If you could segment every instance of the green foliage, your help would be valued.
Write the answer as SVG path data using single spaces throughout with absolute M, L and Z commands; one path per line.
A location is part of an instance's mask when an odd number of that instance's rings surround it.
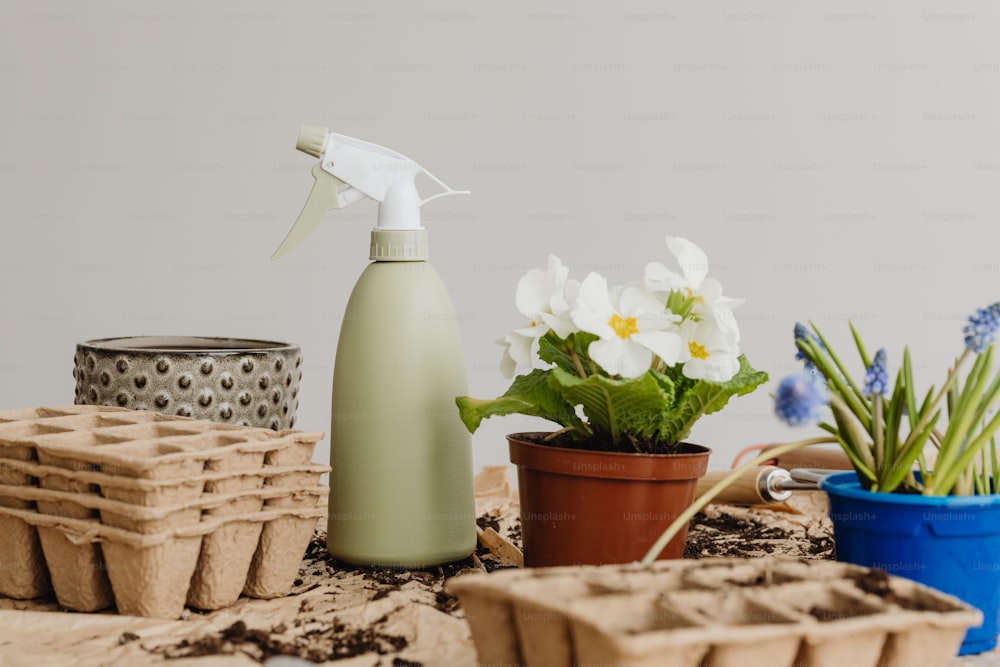
M 993 345 L 977 354 L 967 347 L 948 372 L 940 390 L 930 389 L 918 404 L 909 349 L 904 349 L 903 360 L 889 394 L 866 396 L 816 325 L 811 325 L 818 339 L 798 338 L 796 344 L 826 382 L 835 424 L 820 424 L 846 451 L 860 478 L 874 491 L 912 493 L 934 496 L 998 492 L 994 481 L 1000 472 L 996 466 L 994 436 L 1000 425 L 1000 374 L 993 371 Z M 872 361 L 853 323 L 851 329 L 858 355 L 866 368 Z M 970 357 L 974 362 L 963 378 L 961 368 Z M 925 458 L 929 444 L 936 452 L 932 463 Z M 946 427 L 938 428 L 943 412 L 948 414 Z
M 745 356 L 740 355 L 740 370 L 729 382 L 719 383 L 700 381 L 692 381 L 685 378 L 690 386 L 684 391 L 679 393 L 679 399 L 665 419 L 662 432 L 669 434 L 668 438 L 678 442 L 687 437 L 695 423 L 702 415 L 711 414 L 721 410 L 733 396 L 741 396 L 749 393 L 769 379 L 767 373 L 753 369 Z
M 489 400 L 461 397 L 456 399 L 462 421 L 471 433 L 477 430 L 482 420 L 489 417 L 507 415 L 516 413 L 540 417 L 559 423 L 564 427 L 578 429 L 585 428 L 582 421 L 577 417 L 573 405 L 564 400 L 560 392 L 552 388 L 552 375 L 546 371 L 535 369 L 529 374 L 518 376 L 507 391 L 500 398 Z
M 525 375 L 518 376 L 505 394 L 497 399 L 487 400 L 459 397 L 457 401 L 463 423 L 474 433 L 484 418 L 517 413 L 543 417 L 559 424 L 578 446 L 609 451 L 665 453 L 689 435 L 693 425 L 701 416 L 721 410 L 732 396 L 745 395 L 767 380 L 767 374 L 753 369 L 745 357 L 740 356 L 740 371 L 729 382 L 719 383 L 672 376 L 652 369 L 639 377 L 627 379 L 610 377 L 586 357 L 587 346 L 597 337 L 579 332 L 563 340 L 550 332 L 540 339 L 539 356 L 554 366 L 546 370 L 536 369 Z M 582 422 L 575 411 L 579 405 L 588 421 Z
M 671 443 L 661 443 L 659 432 L 664 413 L 664 407 L 673 404 L 673 394 L 670 385 L 654 378 L 654 371 L 650 371 L 640 377 L 631 379 L 615 379 L 600 375 L 592 375 L 582 378 L 556 367 L 552 371 L 555 388 L 567 402 L 581 406 L 587 418 L 601 449 L 632 451 L 654 451 L 659 448 L 667 448 Z

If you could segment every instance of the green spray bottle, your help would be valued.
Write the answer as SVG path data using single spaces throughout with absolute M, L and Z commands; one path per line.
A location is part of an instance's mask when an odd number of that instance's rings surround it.
M 280 258 L 313 230 L 327 210 L 342 208 L 367 197 L 380 202 L 378 223 L 371 233 L 370 260 L 349 299 L 338 342 L 333 380 L 330 457 L 331 465 L 328 534 L 328 548 L 333 556 L 353 564 L 413 567 L 430 566 L 470 556 L 476 545 L 471 439 L 460 420 L 454 398 L 467 393 L 467 375 L 458 324 L 447 289 L 428 259 L 427 231 L 421 226 L 420 206 L 439 197 L 469 192 L 453 190 L 413 161 L 385 147 L 329 132 L 324 128 L 305 126 L 300 132 L 296 148 L 321 160 L 312 170 L 315 183 L 298 219 L 272 258 Z M 414 183 L 418 173 L 424 173 L 445 191 L 422 200 Z

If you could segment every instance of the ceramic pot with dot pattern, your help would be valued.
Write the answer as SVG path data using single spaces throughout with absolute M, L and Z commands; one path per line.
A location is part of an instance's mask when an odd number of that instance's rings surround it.
M 246 339 L 166 336 L 140 336 L 91 340 L 77 344 L 73 374 L 76 381 L 75 404 L 116 406 L 193 417 L 222 423 L 270 428 L 276 430 L 291 428 L 295 425 L 302 360 L 300 348 L 296 345 L 278 342 Z

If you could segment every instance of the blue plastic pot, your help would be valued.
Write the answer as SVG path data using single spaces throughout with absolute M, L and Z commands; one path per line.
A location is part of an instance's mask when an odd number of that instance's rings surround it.
M 955 596 L 982 610 L 984 621 L 980 627 L 969 629 L 958 654 L 963 655 L 989 651 L 997 645 L 1000 604 L 1000 496 L 931 497 L 874 492 L 862 489 L 855 472 L 832 474 L 820 482 L 820 488 L 828 493 L 838 560 L 878 569 L 914 580 Z

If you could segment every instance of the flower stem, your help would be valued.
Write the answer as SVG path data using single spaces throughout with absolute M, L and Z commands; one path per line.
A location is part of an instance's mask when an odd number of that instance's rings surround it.
M 648 567 L 656 560 L 666 546 L 688 523 L 694 516 L 698 512 L 706 506 L 743 474 L 752 468 L 770 460 L 805 446 L 817 444 L 835 442 L 831 437 L 818 437 L 811 439 L 799 441 L 766 450 L 745 464 L 735 469 L 698 498 L 671 523 L 649 550 L 641 561 L 641 565 Z
M 571 348 L 569 351 L 570 356 L 573 361 L 579 375 L 582 379 L 586 379 L 588 376 L 579 357 L 576 352 L 575 348 Z

